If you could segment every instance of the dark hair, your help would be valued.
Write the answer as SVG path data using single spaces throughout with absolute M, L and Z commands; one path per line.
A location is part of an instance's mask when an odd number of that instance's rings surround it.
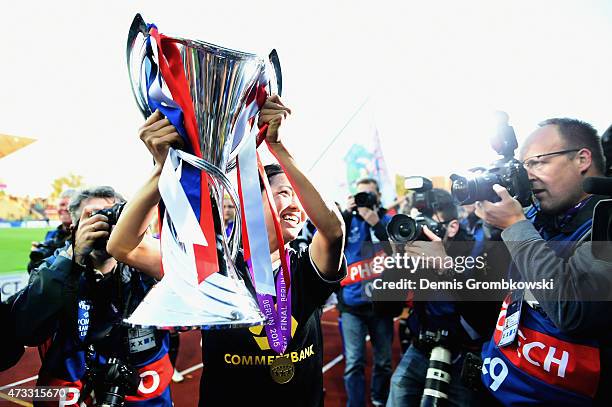
M 99 186 L 97 187 L 85 188 L 78 191 L 72 198 L 68 208 L 74 224 L 80 219 L 81 213 L 81 209 L 80 207 L 83 201 L 92 198 L 103 198 L 114 199 L 115 203 L 125 201 L 125 199 L 110 186 Z
M 444 222 L 447 222 L 458 219 L 458 209 L 454 202 L 451 194 L 446 190 L 437 188 L 433 188 L 431 192 L 432 192 L 436 203 L 433 209 L 435 213 L 442 217 Z
M 379 185 L 376 179 L 372 178 L 361 178 L 363 179 L 359 179 L 356 183 L 356 185 L 367 184 L 374 184 L 377 192 L 380 192 L 379 187 Z
M 280 174 L 284 174 L 285 173 L 281 166 L 279 164 L 273 163 L 274 164 L 269 164 L 264 166 L 264 170 L 265 172 L 269 183 L 273 177 Z M 260 180 L 260 190 L 263 191 L 264 189 L 264 185 L 261 179 Z
M 591 152 L 593 165 L 596 170 L 601 174 L 605 174 L 605 158 L 602 147 L 601 140 L 596 131 L 590 124 L 576 119 L 566 118 L 550 118 L 538 124 L 542 127 L 549 125 L 556 125 L 562 138 L 566 143 L 566 148 L 571 149 L 577 149 L 586 148 Z
M 612 176 L 612 125 L 601 135 L 601 140 L 603 151 L 607 166 L 606 173 L 605 175 L 609 177 Z

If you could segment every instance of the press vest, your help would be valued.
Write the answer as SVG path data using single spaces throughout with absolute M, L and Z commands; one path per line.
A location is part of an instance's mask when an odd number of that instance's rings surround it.
M 511 301 L 509 295 L 503 303 L 492 340 L 484 344 L 483 353 L 482 379 L 485 386 L 505 405 L 541 405 L 586 406 L 591 405 L 598 387 L 600 372 L 600 349 L 597 341 L 568 335 L 560 331 L 542 311 L 523 302 L 516 341 L 505 347 L 498 347 L 505 321 L 507 309 Z M 552 236 L 543 236 L 547 241 L 564 242 L 568 243 L 551 245 L 556 254 L 565 259 L 571 256 L 575 248 L 575 243 L 588 234 L 593 220 L 589 219 L 577 228 L 571 235 L 559 234 Z M 532 210 L 526 216 L 532 215 Z
M 341 283 L 343 300 L 346 305 L 354 307 L 372 302 L 369 295 L 370 291 L 371 280 L 378 275 L 372 266 L 375 257 L 385 254 L 381 242 L 373 242 L 372 239 L 373 232 L 369 224 L 364 220 L 357 216 L 352 216 L 346 247 L 344 252 L 347 260 L 347 276 Z M 391 217 L 385 214 L 380 220 L 385 226 L 390 221 Z

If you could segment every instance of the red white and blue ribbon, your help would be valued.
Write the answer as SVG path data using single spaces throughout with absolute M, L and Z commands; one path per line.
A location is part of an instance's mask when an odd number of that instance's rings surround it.
M 174 40 L 159 33 L 154 25 L 150 25 L 147 49 L 149 71 L 147 75 L 148 101 L 151 110 L 159 109 L 175 127 L 187 146 L 186 150 L 198 157 L 202 156 L 198 140 L 198 133 L 193 105 L 184 71 L 180 52 Z M 204 236 L 204 244 L 193 243 L 198 282 L 202 282 L 205 278 L 219 270 L 216 247 L 216 237 L 212 213 L 212 208 L 208 185 L 210 181 L 207 174 L 189 165 L 185 165 L 182 169 L 180 182 L 183 188 Z M 168 95 L 163 91 L 167 88 L 171 95 Z M 165 206 L 169 203 L 164 201 Z

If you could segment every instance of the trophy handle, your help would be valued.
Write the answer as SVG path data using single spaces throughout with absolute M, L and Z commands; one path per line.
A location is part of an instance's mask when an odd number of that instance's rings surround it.
M 149 107 L 145 96 L 141 92 L 141 70 L 137 68 L 135 73 L 133 70 L 135 54 L 134 50 L 138 36 L 142 34 L 145 39 L 148 34 L 147 25 L 140 14 L 138 12 L 134 18 L 130 27 L 127 40 L 126 49 L 126 53 L 129 78 L 132 92 L 136 100 L 138 106 L 145 119 L 149 117 L 152 113 Z M 141 67 L 145 57 L 145 53 L 141 53 L 139 56 L 138 66 Z M 141 41 L 140 47 L 144 46 L 144 41 Z
M 281 69 L 280 62 L 276 49 L 272 49 L 269 55 L 269 62 L 273 69 L 274 75 L 271 75 L 272 77 L 269 82 L 269 86 L 270 94 L 277 94 L 278 96 L 282 96 L 282 73 Z M 256 140 L 256 148 L 264 141 L 267 129 L 267 125 L 263 128 L 262 128 L 259 133 Z
M 269 82 L 270 94 L 276 94 L 280 96 L 282 95 L 282 74 L 279 57 L 276 49 L 272 49 L 268 57 L 268 63 L 265 63 L 265 69 L 267 69 L 271 66 L 273 70 L 273 74 L 269 75 L 272 77 Z M 230 154 L 230 157 L 226 165 L 226 172 L 230 172 L 236 167 L 237 157 L 243 145 L 243 141 L 246 139 L 247 135 L 245 135 L 242 140 Z M 256 140 L 256 148 L 264 141 L 265 135 L 265 131 L 260 131 Z M 241 99 L 246 100 L 246 92 Z
M 272 49 L 269 55 L 269 60 L 274 70 L 275 78 L 276 89 L 276 93 L 280 96 L 282 96 L 282 73 L 281 69 L 280 62 L 276 49 Z M 272 88 L 272 84 L 270 87 Z

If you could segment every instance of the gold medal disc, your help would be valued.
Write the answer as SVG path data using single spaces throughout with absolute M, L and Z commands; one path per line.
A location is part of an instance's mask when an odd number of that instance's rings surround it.
M 280 384 L 284 384 L 289 382 L 293 377 L 295 373 L 295 367 L 293 363 L 289 357 L 284 356 L 280 357 L 277 357 L 270 366 L 270 373 L 272 378 L 276 383 Z

